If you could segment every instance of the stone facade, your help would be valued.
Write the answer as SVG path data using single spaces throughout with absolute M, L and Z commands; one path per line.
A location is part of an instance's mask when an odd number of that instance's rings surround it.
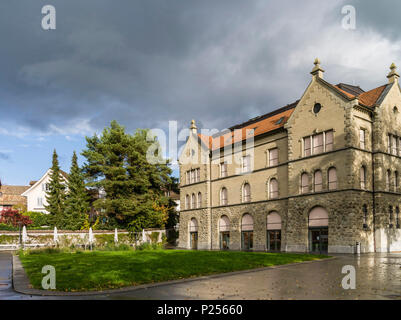
M 219 220 L 225 215 L 229 221 L 229 250 L 248 249 L 247 235 L 242 220 L 246 213 L 253 218 L 251 249 L 258 250 L 277 249 L 272 241 L 279 243 L 279 250 L 289 252 L 304 252 L 315 251 L 324 252 L 351 253 L 358 249 L 362 252 L 388 252 L 401 251 L 400 207 L 401 203 L 401 114 L 401 95 L 395 65 L 391 66 L 388 84 L 366 92 L 358 87 L 344 84 L 333 85 L 323 80 L 323 70 L 318 59 L 312 72 L 312 80 L 298 102 L 231 128 L 231 132 L 209 136 L 199 132 L 192 121 L 191 132 L 180 158 L 180 186 L 181 204 L 179 246 L 185 248 L 194 247 L 191 239 L 197 239 L 196 247 L 200 249 L 221 249 L 223 235 Z M 281 218 L 281 224 L 268 224 L 268 215 L 273 212 Z M 243 172 L 247 162 L 246 155 L 250 160 L 250 171 Z M 273 237 L 274 231 L 279 232 L 280 241 Z M 226 170 L 221 169 L 227 161 Z M 394 140 L 397 145 L 388 145 Z M 278 160 L 274 159 L 274 154 L 278 154 Z M 279 187 L 273 186 L 276 180 Z M 250 137 L 248 130 L 253 130 Z

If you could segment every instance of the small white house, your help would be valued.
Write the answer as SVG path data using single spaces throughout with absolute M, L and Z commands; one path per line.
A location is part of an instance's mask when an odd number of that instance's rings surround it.
M 51 170 L 50 168 L 39 180 L 33 183 L 30 188 L 20 195 L 27 197 L 27 210 L 30 211 L 48 213 L 45 208 L 45 205 L 47 205 L 46 196 L 46 191 L 49 190 L 49 186 Z M 61 170 L 61 176 L 66 184 L 68 178 L 68 174 Z

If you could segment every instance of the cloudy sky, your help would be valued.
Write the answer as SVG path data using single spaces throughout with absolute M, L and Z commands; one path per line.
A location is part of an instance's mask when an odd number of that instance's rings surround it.
M 326 72 L 325 79 L 333 83 L 343 82 L 359 85 L 366 90 L 385 83 L 389 65 L 393 62 L 401 65 L 400 1 L 342 1 L 194 0 L 67 0 L 20 0 L 0 2 L 0 178 L 3 184 L 25 184 L 40 177 L 50 165 L 52 149 L 57 148 L 63 170 L 68 171 L 73 150 L 80 152 L 85 146 L 85 136 L 99 132 L 114 119 L 125 125 L 130 133 L 137 128 L 167 128 L 169 119 L 177 121 L 179 129 L 188 126 L 191 119 L 196 119 L 200 127 L 222 129 L 292 102 L 300 97 L 308 84 L 314 58 L 319 57 Z M 41 26 L 42 6 L 52 4 L 56 9 L 56 30 L 44 31 Z M 342 27 L 342 7 L 350 4 L 356 8 L 356 30 L 347 30 Z

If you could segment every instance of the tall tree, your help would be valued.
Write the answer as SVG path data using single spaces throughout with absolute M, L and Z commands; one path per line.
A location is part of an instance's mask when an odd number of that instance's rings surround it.
M 46 198 L 48 205 L 45 206 L 45 209 L 52 215 L 50 220 L 54 226 L 62 227 L 64 223 L 65 195 L 65 180 L 63 177 L 59 166 L 58 157 L 55 149 L 53 153 L 52 165 L 50 175 L 49 187 L 46 193 Z
M 66 196 L 65 207 L 65 213 L 64 228 L 67 229 L 76 230 L 80 229 L 83 225 L 87 215 L 89 211 L 89 196 L 85 187 L 84 177 L 82 172 L 78 165 L 77 156 L 75 150 L 73 153 L 69 177 L 68 178 L 67 187 L 68 191 Z
M 119 125 L 116 121 L 112 121 L 110 127 L 105 128 L 100 136 L 87 137 L 87 148 L 81 153 L 87 160 L 83 169 L 89 182 L 89 185 L 104 189 L 106 195 L 104 199 L 95 200 L 94 206 L 105 210 L 109 220 L 116 222 L 119 226 L 137 230 L 147 227 L 163 227 L 169 215 L 165 209 L 168 205 L 168 199 L 164 196 L 163 192 L 171 182 L 171 170 L 167 163 L 163 164 L 148 162 L 146 157 L 148 149 L 157 142 L 155 138 L 149 139 L 149 130 L 139 129 L 134 135 L 127 134 L 124 127 Z M 161 156 L 156 152 L 157 158 Z

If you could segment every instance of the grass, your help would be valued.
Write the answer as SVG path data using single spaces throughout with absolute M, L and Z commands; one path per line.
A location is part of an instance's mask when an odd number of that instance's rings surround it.
M 327 256 L 300 254 L 249 252 L 217 251 L 158 250 L 149 250 L 137 251 L 131 250 L 129 251 L 95 251 L 51 252 L 47 251 L 20 253 L 20 259 L 34 288 L 41 289 L 41 281 L 45 275 L 41 273 L 42 267 L 46 265 L 53 265 L 56 270 L 56 291 L 85 291 L 110 289 L 184 278 L 243 270 L 327 258 Z

